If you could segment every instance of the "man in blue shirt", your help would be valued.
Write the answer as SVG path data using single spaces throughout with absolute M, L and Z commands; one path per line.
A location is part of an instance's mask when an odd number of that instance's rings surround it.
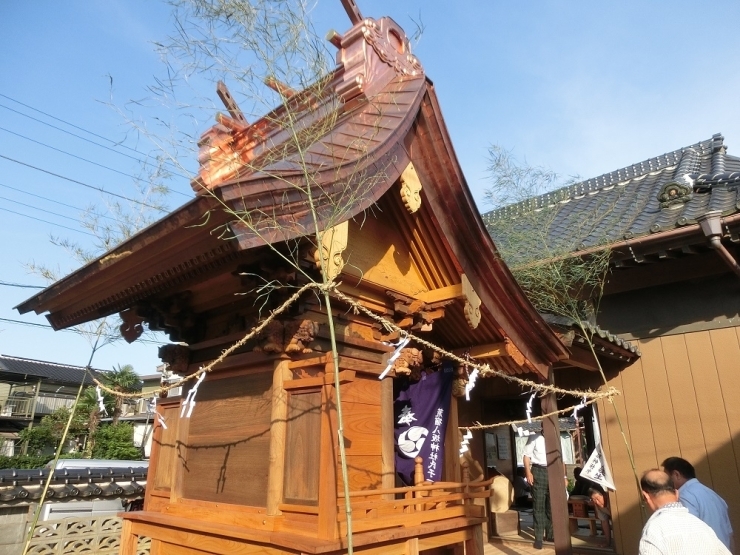
M 678 491 L 679 501 L 689 512 L 703 521 L 712 528 L 717 536 L 730 551 L 734 552 L 733 531 L 729 520 L 727 504 L 718 494 L 697 480 L 693 465 L 681 457 L 671 457 L 662 462 L 663 469 L 670 477 L 674 486 Z

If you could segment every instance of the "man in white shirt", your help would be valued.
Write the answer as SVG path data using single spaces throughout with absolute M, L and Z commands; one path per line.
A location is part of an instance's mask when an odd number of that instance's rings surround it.
M 671 457 L 662 462 L 663 469 L 670 477 L 674 486 L 678 490 L 679 502 L 688 509 L 690 513 L 700 519 L 712 528 L 717 536 L 729 550 L 734 551 L 733 544 L 733 532 L 729 518 L 727 504 L 717 493 L 697 480 L 694 467 L 685 459 L 678 457 Z
M 693 515 L 678 500 L 678 495 L 667 473 L 657 469 L 652 469 L 643 474 L 640 483 L 642 494 L 647 504 L 654 512 L 645 525 L 639 547 L 639 555 L 732 555 L 709 526 Z
M 543 540 L 552 541 L 553 534 L 546 454 L 545 438 L 540 432 L 530 436 L 523 450 L 523 461 L 526 478 L 531 486 L 531 490 L 533 505 L 534 533 L 534 549 L 541 549 Z

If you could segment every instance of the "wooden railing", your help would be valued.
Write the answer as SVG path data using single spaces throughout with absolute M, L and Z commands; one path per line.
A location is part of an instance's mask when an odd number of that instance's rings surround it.
M 476 482 L 470 482 L 467 468 L 463 467 L 463 482 L 420 482 L 415 486 L 350 492 L 353 532 L 362 532 L 400 526 L 416 526 L 424 523 L 458 517 L 485 517 L 485 506 L 474 504 L 474 499 L 489 497 L 492 480 Z M 344 510 L 344 494 L 340 493 L 338 501 L 338 518 L 341 533 L 346 534 L 346 514 Z M 424 475 L 419 470 L 421 463 L 417 458 L 417 478 Z

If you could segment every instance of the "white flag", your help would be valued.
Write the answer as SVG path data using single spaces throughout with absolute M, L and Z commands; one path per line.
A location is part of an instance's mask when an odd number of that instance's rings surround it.
M 599 484 L 605 488 L 616 491 L 613 480 L 612 475 L 602 448 L 600 442 L 591 454 L 580 475 L 585 478 Z

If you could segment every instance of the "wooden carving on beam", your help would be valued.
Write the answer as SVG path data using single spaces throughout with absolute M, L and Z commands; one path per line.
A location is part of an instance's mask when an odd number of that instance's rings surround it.
M 465 274 L 462 274 L 462 291 L 465 302 L 464 312 L 466 320 L 472 329 L 476 329 L 480 322 L 481 318 L 481 313 L 480 308 L 481 304 L 481 300 L 473 288 Z
M 400 178 L 401 192 L 400 194 L 405 206 L 409 213 L 414 213 L 421 207 L 421 199 L 420 192 L 422 188 L 421 182 L 415 169 L 412 162 L 409 163 L 402 173 Z
M 386 291 L 387 294 L 395 300 L 394 306 L 394 310 L 396 314 L 396 324 L 401 328 L 419 331 L 432 331 L 434 321 L 444 317 L 445 313 L 445 307 L 453 302 L 452 298 L 445 300 L 429 303 L 391 291 Z
M 393 364 L 393 369 L 396 375 L 408 375 L 412 380 L 416 380 L 420 379 L 424 363 L 423 352 L 416 348 L 404 348 L 401 351 L 399 356 Z
M 187 374 L 188 365 L 190 360 L 190 351 L 187 346 L 170 344 L 159 347 L 158 354 L 161 360 L 168 365 L 169 370 L 177 374 L 183 375 Z
M 285 336 L 286 344 L 284 350 L 287 353 L 310 353 L 318 349 L 318 345 L 312 345 L 319 330 L 319 324 L 309 319 L 303 320 L 293 320 L 285 323 Z
M 138 315 L 134 309 L 128 309 L 121 312 L 119 315 L 122 321 L 120 328 L 121 335 L 128 344 L 132 343 L 142 335 L 144 330 L 143 325 L 145 318 Z
M 269 353 L 281 353 L 284 349 L 283 340 L 284 342 L 284 324 L 278 320 L 273 320 L 257 335 L 257 344 L 253 350 L 256 351 L 263 351 Z
M 277 320 L 271 321 L 261 332 L 257 337 L 257 344 L 253 350 L 257 352 L 298 354 L 314 352 L 316 350 L 321 350 L 319 345 L 315 344 L 315 338 L 319 330 L 319 324 L 309 319 L 301 320 L 288 320 L 284 322 Z
M 346 248 L 348 243 L 348 231 L 349 229 L 348 220 L 331 228 L 326 229 L 322 234 L 322 245 L 314 252 L 314 259 L 318 268 L 322 268 L 322 263 L 321 258 L 323 258 L 327 279 L 332 280 L 340 274 L 344 265 L 342 254 Z

